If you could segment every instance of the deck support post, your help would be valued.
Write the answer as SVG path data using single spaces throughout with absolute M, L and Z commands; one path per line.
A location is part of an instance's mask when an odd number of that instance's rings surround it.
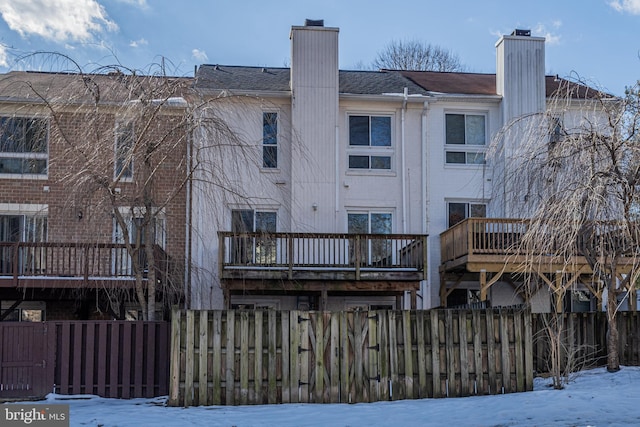
M 326 289 L 322 289 L 320 292 L 319 307 L 319 311 L 327 311 L 328 295 L 328 293 Z
M 483 302 L 487 300 L 487 292 L 488 288 L 487 283 L 486 270 L 481 268 L 480 273 L 480 300 Z
M 231 307 L 230 295 L 230 291 L 227 289 L 223 289 L 223 305 L 226 310 L 229 310 Z
M 629 285 L 629 289 L 628 302 L 629 310 L 634 314 L 637 310 L 637 291 L 635 285 L 635 283 L 630 283 Z
M 562 271 L 556 271 L 555 276 L 555 287 L 554 291 L 555 301 L 555 305 L 556 313 L 563 313 L 563 303 L 565 291 L 564 287 L 562 285 L 562 275 L 563 277 Z

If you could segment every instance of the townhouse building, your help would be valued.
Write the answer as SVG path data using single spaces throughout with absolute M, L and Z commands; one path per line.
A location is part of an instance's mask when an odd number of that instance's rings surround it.
M 558 129 L 592 109 L 593 89 L 545 74 L 544 39 L 518 29 L 496 42 L 496 74 L 431 72 L 397 70 L 351 71 L 338 68 L 339 28 L 325 27 L 321 20 L 291 27 L 291 67 L 200 65 L 194 79 L 112 74 L 94 75 L 12 72 L 0 78 L 0 292 L 3 319 L 140 318 L 151 288 L 159 313 L 178 301 L 193 309 L 244 308 L 311 309 L 326 310 L 428 308 L 479 302 L 496 306 L 528 303 L 537 311 L 551 310 L 557 265 L 539 273 L 546 284 L 527 296 L 519 286 L 522 264 L 504 249 L 527 215 L 528 193 L 504 179 L 507 168 L 517 168 L 517 149 L 526 117 L 545 114 Z M 567 296 L 569 309 L 596 309 L 597 304 L 579 266 Z M 559 89 L 569 87 L 571 95 L 560 111 L 548 102 Z M 500 138 L 500 152 L 489 152 L 495 138 Z
M 496 74 L 421 72 L 396 70 L 348 71 L 338 69 L 339 28 L 325 27 L 322 21 L 307 21 L 304 26 L 291 27 L 291 68 L 203 65 L 197 70 L 195 88 L 203 96 L 217 103 L 216 111 L 243 140 L 221 147 L 204 134 L 194 138 L 194 143 L 226 179 L 225 185 L 207 185 L 205 178 L 193 186 L 191 211 L 195 222 L 191 247 L 195 268 L 191 277 L 191 305 L 197 308 L 246 307 L 250 308 L 313 309 L 427 308 L 486 300 L 495 306 L 525 303 L 508 271 L 504 274 L 505 254 L 479 264 L 463 253 L 451 254 L 450 236 L 441 233 L 470 217 L 508 218 L 521 211 L 521 201 L 501 178 L 511 149 L 517 145 L 518 133 L 513 131 L 504 143 L 504 152 L 487 162 L 489 142 L 506 126 L 522 117 L 546 112 L 547 101 L 562 84 L 578 88 L 561 118 L 573 108 L 578 112 L 589 97 L 589 89 L 545 74 L 545 40 L 520 29 L 496 42 Z M 549 309 L 550 292 L 544 288 L 528 299 L 541 311 Z
M 148 299 L 148 284 L 152 275 L 158 281 L 156 294 L 158 317 L 162 316 L 162 309 L 182 299 L 185 244 L 185 218 L 186 194 L 183 183 L 185 179 L 186 131 L 182 125 L 185 108 L 182 102 L 170 102 L 166 87 L 170 79 L 132 76 L 119 73 L 92 75 L 33 72 L 11 72 L 0 77 L 0 296 L 2 320 L 30 320 L 143 318 L 136 292 L 139 286 Z M 145 155 L 150 140 L 155 144 L 155 153 Z M 173 79 L 175 90 L 188 82 Z M 153 215 L 145 214 L 153 208 Z M 148 270 L 153 265 L 154 275 Z

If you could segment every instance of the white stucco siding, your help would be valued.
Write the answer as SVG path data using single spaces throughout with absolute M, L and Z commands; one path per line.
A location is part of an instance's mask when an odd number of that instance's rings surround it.
M 209 309 L 223 308 L 223 297 L 218 274 L 218 231 L 231 231 L 231 210 L 236 209 L 245 209 L 275 211 L 278 217 L 277 230 L 288 231 L 290 226 L 291 156 L 292 151 L 290 108 L 286 100 L 244 97 L 240 99 L 232 97 L 225 100 L 217 100 L 214 114 L 227 125 L 233 134 L 233 138 L 214 132 L 207 132 L 206 123 L 200 132 L 194 135 L 193 160 L 199 164 L 193 184 L 191 213 L 194 223 L 191 242 L 193 266 L 191 278 L 191 304 L 192 308 Z M 278 168 L 263 168 L 262 159 L 263 115 L 265 111 L 278 113 Z
M 296 89 L 293 110 L 293 127 L 291 136 L 294 146 L 292 165 L 292 226 L 295 231 L 304 232 L 325 232 L 335 229 L 335 175 L 336 171 L 335 148 L 337 117 L 337 90 L 301 87 Z
M 440 257 L 440 234 L 448 228 L 448 202 L 487 203 L 487 216 L 500 216 L 500 210 L 494 208 L 491 202 L 493 195 L 493 166 L 490 161 L 484 165 L 462 165 L 446 163 L 446 149 L 458 149 L 458 147 L 446 146 L 445 121 L 446 114 L 464 114 L 483 115 L 485 119 L 486 140 L 485 149 L 489 148 L 491 140 L 501 127 L 501 120 L 498 100 L 487 102 L 474 102 L 468 100 L 461 102 L 442 101 L 430 103 L 427 119 L 427 134 L 428 148 L 427 159 L 428 213 L 429 257 L 430 297 L 432 306 L 440 306 L 439 295 L 440 279 L 439 275 Z M 459 150 L 465 150 L 462 145 Z

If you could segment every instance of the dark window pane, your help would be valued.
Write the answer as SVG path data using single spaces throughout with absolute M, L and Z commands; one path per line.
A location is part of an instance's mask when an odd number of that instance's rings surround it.
M 448 222 L 449 222 L 448 226 L 451 227 L 459 222 L 463 220 L 467 217 L 467 203 L 448 203 Z
M 127 123 L 118 123 L 116 131 L 116 150 L 115 175 L 125 178 L 131 178 L 133 175 L 133 165 L 132 152 L 134 145 L 134 130 L 132 121 Z
M 0 173 L 21 174 L 23 169 L 23 159 L 17 158 L 0 158 Z
M 355 213 L 357 214 L 350 213 L 348 216 L 348 233 L 369 233 L 368 214 L 364 213 Z
M 552 117 L 550 121 L 550 143 L 556 143 L 560 141 L 562 137 L 563 131 L 563 126 L 562 121 L 560 117 Z
M 484 204 L 470 204 L 470 217 L 475 217 L 482 218 L 486 217 L 486 205 Z
M 369 167 L 369 156 L 349 156 L 349 168 L 354 169 L 368 169 Z
M 357 146 L 369 146 L 369 116 L 349 116 L 349 144 Z
M 277 144 L 277 113 L 273 112 L 267 112 L 263 114 L 263 144 L 268 144 L 273 145 Z
M 446 144 L 465 144 L 465 119 L 464 115 L 458 114 L 446 114 Z
M 47 123 L 45 120 L 37 119 L 32 119 L 26 121 L 25 140 L 25 151 L 35 153 L 46 153 L 47 149 Z
M 46 174 L 47 170 L 47 161 L 43 159 L 26 159 L 23 163 L 24 169 L 22 173 L 29 174 Z
M 465 164 L 466 160 L 466 153 L 464 152 L 453 152 L 447 151 L 446 154 L 446 163 L 459 164 Z
M 5 117 L 0 120 L 0 151 L 5 152 L 17 153 L 18 152 L 24 152 L 23 139 L 24 141 L 24 124 L 22 119 Z
M 391 146 L 391 117 L 371 117 L 371 146 Z
M 276 220 L 277 216 L 276 212 L 255 212 L 255 232 L 276 232 Z
M 392 231 L 392 213 L 371 213 L 371 233 L 376 234 L 390 234 Z
M 277 168 L 278 165 L 277 158 L 278 151 L 276 146 L 269 145 L 265 145 L 263 148 L 263 168 Z
M 391 157 L 387 156 L 371 156 L 371 169 L 391 169 Z
M 485 157 L 484 153 L 476 153 L 470 152 L 472 153 L 467 153 L 466 158 L 467 165 L 468 164 L 484 164 L 485 162 Z
M 254 228 L 254 210 L 232 210 L 232 232 L 252 232 Z
M 470 145 L 485 145 L 485 117 L 482 115 L 466 115 L 466 143 Z

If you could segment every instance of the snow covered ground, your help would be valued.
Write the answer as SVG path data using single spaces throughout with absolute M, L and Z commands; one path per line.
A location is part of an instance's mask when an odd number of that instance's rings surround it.
M 180 408 L 165 407 L 166 398 L 121 400 L 100 398 L 93 396 L 71 396 L 49 395 L 46 400 L 51 403 L 70 403 L 70 426 L 136 426 L 388 426 L 623 426 L 640 425 L 640 367 L 623 367 L 618 373 L 609 373 L 603 368 L 577 373 L 564 390 L 554 390 L 548 386 L 551 380 L 537 379 L 533 392 L 492 396 L 440 399 L 429 399 L 357 404 L 294 404 L 230 407 L 219 406 Z

